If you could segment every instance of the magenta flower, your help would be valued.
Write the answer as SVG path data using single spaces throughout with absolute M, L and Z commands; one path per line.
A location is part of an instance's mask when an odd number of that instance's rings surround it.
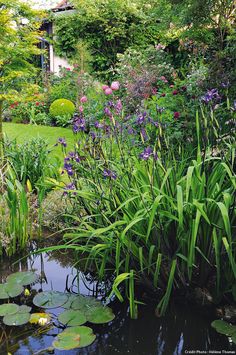
M 107 85 L 102 85 L 102 90 L 104 91 L 110 87 Z
M 113 83 L 112 81 L 111 88 L 111 89 L 115 91 L 118 90 L 119 90 L 120 86 L 120 83 L 118 81 L 114 81 Z
M 85 95 L 81 97 L 80 102 L 82 103 L 86 103 L 88 100 L 86 96 Z
M 112 89 L 108 87 L 108 89 L 107 87 L 104 91 L 105 95 L 107 95 L 107 96 L 112 94 L 113 93 Z
M 174 112 L 174 119 L 178 119 L 180 116 L 180 112 Z
M 177 89 L 176 91 L 175 89 L 172 93 L 173 95 L 177 95 L 178 93 Z
M 79 106 L 79 112 L 81 112 L 82 113 L 84 109 L 83 110 L 83 106 Z

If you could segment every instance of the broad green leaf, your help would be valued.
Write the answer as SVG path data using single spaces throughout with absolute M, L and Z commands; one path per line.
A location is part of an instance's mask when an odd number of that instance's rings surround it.
M 33 298 L 33 302 L 36 306 L 44 308 L 56 308 L 61 306 L 67 302 L 68 300 L 68 296 L 64 293 L 59 292 L 55 291 L 45 291 L 39 293 Z
M 19 310 L 19 306 L 17 304 L 11 303 L 7 303 L 9 304 L 4 304 L 0 305 L 0 316 L 4 316 L 9 314 L 10 315 L 14 314 Z
M 10 283 L 15 283 L 24 286 L 29 285 L 35 282 L 38 278 L 37 274 L 31 271 L 24 271 L 22 272 L 17 272 L 12 274 L 7 277 L 7 282 Z
M 3 323 L 9 326 L 19 326 L 28 323 L 28 322 L 30 318 L 30 313 L 26 312 L 28 313 L 17 313 L 10 315 L 8 315 L 4 316 L 3 321 Z
M 85 347 L 93 343 L 96 337 L 91 328 L 84 326 L 80 326 L 76 327 L 70 327 L 65 330 L 57 336 L 56 340 L 53 343 L 53 347 L 59 350 L 68 350 L 76 348 L 80 348 Z
M 236 326 L 234 326 L 222 320 L 216 320 L 211 323 L 211 325 L 214 329 L 215 328 L 218 333 L 227 335 L 229 336 L 236 335 Z
M 73 310 L 67 310 L 62 313 L 58 316 L 58 320 L 63 324 L 69 326 L 78 326 L 83 324 L 86 323 L 87 320 L 85 314 L 81 311 L 71 309 Z
M 112 311 L 109 307 L 96 307 L 98 308 L 94 308 L 86 312 L 86 316 L 88 321 L 92 323 L 99 324 L 107 323 L 111 321 L 115 318 L 115 316 Z

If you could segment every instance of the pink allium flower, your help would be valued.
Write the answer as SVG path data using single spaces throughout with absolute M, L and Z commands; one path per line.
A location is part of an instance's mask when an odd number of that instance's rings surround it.
M 83 106 L 79 106 L 79 111 L 82 113 L 84 109 L 83 110 Z
M 107 87 L 104 91 L 105 95 L 111 95 L 113 91 L 112 90 L 112 89 L 108 87 L 108 89 Z
M 119 90 L 120 86 L 120 83 L 117 81 L 115 81 L 111 83 L 111 89 L 115 91 L 118 90 Z
M 110 87 L 107 85 L 102 85 L 102 90 L 104 90 L 104 91 Z
M 88 100 L 86 96 L 82 96 L 80 100 L 81 103 L 86 103 Z
M 180 112 L 174 112 L 174 119 L 178 119 L 180 116 Z

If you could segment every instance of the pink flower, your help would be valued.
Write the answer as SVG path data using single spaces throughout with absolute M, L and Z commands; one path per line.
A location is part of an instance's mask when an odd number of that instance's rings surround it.
M 111 95 L 113 93 L 112 89 L 108 87 L 108 89 L 107 87 L 104 91 L 105 95 Z
M 80 100 L 81 103 L 86 103 L 88 100 L 86 96 L 82 96 Z
M 64 69 L 68 70 L 66 71 L 70 71 L 72 70 L 68 67 Z
M 172 93 L 173 95 L 177 95 L 178 93 L 177 89 L 176 91 L 175 89 Z
M 35 105 L 38 106 L 41 104 L 38 102 L 36 102 Z
M 178 119 L 180 117 L 180 113 L 178 112 L 174 112 L 174 119 Z
M 163 93 L 162 92 L 161 97 L 165 97 L 166 95 L 167 94 Z
M 173 88 L 174 88 L 174 85 L 172 84 L 168 87 Z
M 84 109 L 83 110 L 83 106 L 79 106 L 79 111 L 82 113 Z
M 160 79 L 162 81 L 165 83 L 168 83 L 168 81 L 165 76 L 161 76 Z
M 120 83 L 117 81 L 115 81 L 111 83 L 111 89 L 115 91 L 118 90 L 119 90 L 120 86 Z
M 102 85 L 102 90 L 104 90 L 104 91 L 110 87 L 107 85 Z
M 155 95 L 157 93 L 158 89 L 156 88 L 152 88 L 152 94 Z

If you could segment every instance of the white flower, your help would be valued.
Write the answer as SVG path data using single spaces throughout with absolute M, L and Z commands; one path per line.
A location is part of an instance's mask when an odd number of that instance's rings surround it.
M 42 325 L 42 326 L 47 324 L 48 323 L 48 319 L 46 318 L 41 317 L 40 319 L 39 317 L 38 324 L 41 325 Z

